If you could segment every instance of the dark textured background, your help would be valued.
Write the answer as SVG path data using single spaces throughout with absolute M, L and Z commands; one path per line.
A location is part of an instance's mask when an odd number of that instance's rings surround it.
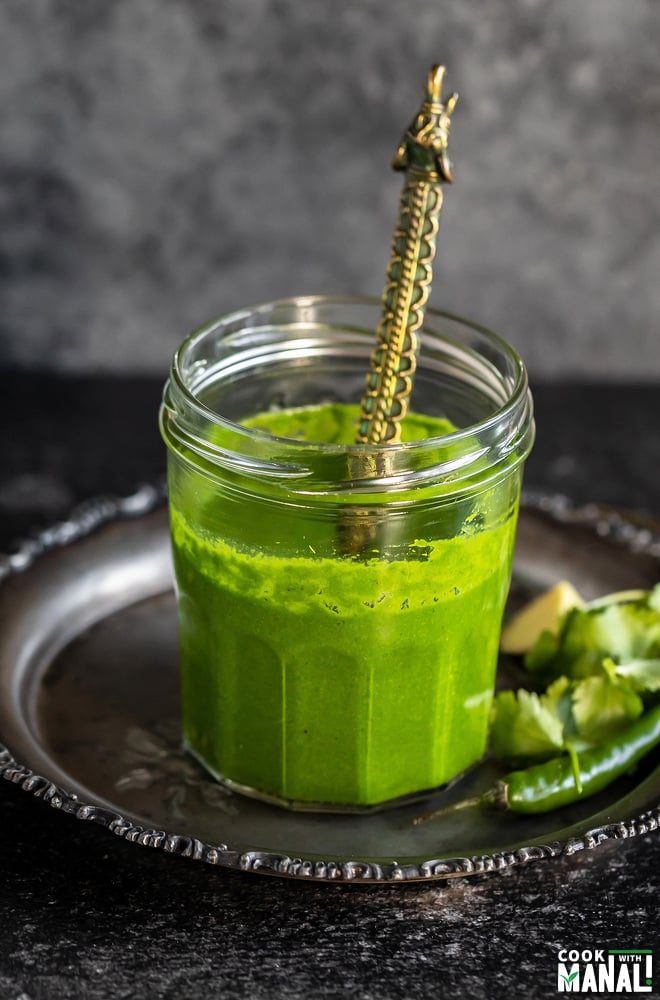
M 416 109 L 427 66 L 437 60 L 449 64 L 448 84 L 462 92 L 451 135 L 456 181 L 446 200 L 433 302 L 491 325 L 518 345 L 535 374 L 654 378 L 660 375 L 655 319 L 660 309 L 660 204 L 657 167 L 660 160 L 660 17 L 657 0 L 488 0 L 427 0 L 302 3 L 295 0 L 38 0 L 4 0 L 0 9 L 0 362 L 7 366 L 165 373 L 172 348 L 191 327 L 230 308 L 296 293 L 344 292 L 380 295 L 400 181 L 388 168 L 401 131 Z
M 302 292 L 380 293 L 400 181 L 387 166 L 401 129 L 415 110 L 427 65 L 447 61 L 451 85 L 462 92 L 451 135 L 457 182 L 448 193 L 433 302 L 490 324 L 519 345 L 534 374 L 539 439 L 527 467 L 527 486 L 656 512 L 660 510 L 657 317 L 659 304 L 660 12 L 657 0 L 454 0 L 334 0 L 333 4 L 284 0 L 3 0 L 0 4 L 0 365 L 65 371 L 58 379 L 25 373 L 4 378 L 0 545 L 67 514 L 72 504 L 100 492 L 126 493 L 162 472 L 165 457 L 154 418 L 169 354 L 186 330 L 214 314 L 253 301 Z M 558 947 L 659 947 L 660 838 L 654 834 L 569 858 L 442 885 L 346 889 L 243 877 L 134 847 L 58 813 L 4 782 L 0 794 L 0 998 L 10 1000 L 299 998 L 528 1000 L 555 997 Z M 620 377 L 646 379 L 650 384 L 616 385 Z

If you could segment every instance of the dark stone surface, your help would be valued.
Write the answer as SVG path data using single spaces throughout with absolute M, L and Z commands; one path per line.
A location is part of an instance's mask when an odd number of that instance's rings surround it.
M 184 333 L 215 315 L 252 303 L 290 295 L 339 292 L 380 295 L 401 181 L 388 168 L 402 130 L 416 110 L 428 65 L 446 62 L 449 86 L 461 92 L 450 141 L 456 179 L 445 200 L 433 302 L 497 329 L 523 351 L 530 370 L 542 374 L 641 377 L 660 374 L 656 318 L 660 309 L 660 239 L 657 167 L 660 152 L 657 0 L 499 0 L 440 3 L 433 0 L 365 0 L 328 4 L 281 0 L 84 0 L 6 0 L 0 6 L 2 50 L 0 145 L 0 354 L 5 364 L 73 370 L 159 371 Z
M 317 886 L 221 871 L 125 843 L 102 830 L 56 812 L 4 782 L 0 788 L 0 997 L 4 1000 L 104 1000 L 108 998 L 270 998 L 349 997 L 365 1000 L 453 997 L 480 1000 L 543 1000 L 555 996 L 558 948 L 659 948 L 660 836 L 653 834 L 626 842 L 614 842 L 567 859 L 539 862 L 498 875 L 461 878 L 445 883 L 385 887 Z M 154 422 L 161 386 L 155 380 L 63 379 L 5 374 L 2 416 L 3 466 L 0 493 L 0 544 L 6 549 L 11 537 L 66 513 L 73 502 L 100 492 L 126 493 L 163 472 L 164 456 Z M 656 386 L 557 385 L 537 384 L 538 441 L 527 470 L 527 486 L 564 491 L 579 501 L 596 500 L 660 512 L 660 434 Z
M 7 1000 L 105 1000 L 109 998 L 272 998 L 349 997 L 364 1000 L 403 1000 L 451 996 L 484 1000 L 541 1000 L 556 996 L 556 957 L 559 947 L 652 947 L 657 944 L 657 902 L 660 837 L 609 845 L 566 861 L 544 862 L 497 876 L 475 876 L 444 884 L 375 888 L 309 885 L 216 870 L 116 841 L 107 833 L 51 811 L 11 787 L 2 791 L 1 879 L 3 884 L 0 994 Z

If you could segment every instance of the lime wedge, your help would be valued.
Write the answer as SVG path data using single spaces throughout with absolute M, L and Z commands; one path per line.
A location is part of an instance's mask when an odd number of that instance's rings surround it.
M 556 632 L 561 618 L 568 611 L 576 607 L 581 608 L 585 606 L 582 598 L 573 585 L 567 581 L 561 581 L 549 590 L 538 596 L 514 615 L 502 631 L 500 645 L 502 652 L 514 655 L 523 655 L 529 651 L 543 631 Z

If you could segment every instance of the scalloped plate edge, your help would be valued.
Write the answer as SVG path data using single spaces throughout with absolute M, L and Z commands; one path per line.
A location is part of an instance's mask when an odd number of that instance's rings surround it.
M 94 822 L 129 842 L 209 864 L 242 871 L 323 882 L 393 883 L 420 880 L 437 880 L 505 870 L 534 861 L 572 855 L 583 850 L 591 850 L 608 841 L 628 839 L 655 831 L 660 827 L 660 804 L 635 817 L 595 827 L 576 837 L 518 847 L 510 851 L 464 857 L 432 859 L 403 864 L 351 860 L 339 861 L 297 858 L 282 854 L 260 850 L 236 851 L 224 844 L 211 845 L 195 838 L 144 827 L 134 820 L 106 807 L 83 802 L 76 794 L 70 793 L 16 761 L 8 748 L 0 743 L 0 776 L 50 805 L 81 820 Z M 23 572 L 48 551 L 71 544 L 112 520 L 142 517 L 165 501 L 166 492 L 163 482 L 153 485 L 144 485 L 128 498 L 100 497 L 78 506 L 67 519 L 20 543 L 12 554 L 0 557 L 0 581 L 16 573 Z M 560 523 L 582 524 L 632 550 L 660 557 L 660 532 L 655 522 L 613 508 L 591 504 L 576 508 L 565 496 L 523 491 L 521 505 L 527 509 L 541 511 Z

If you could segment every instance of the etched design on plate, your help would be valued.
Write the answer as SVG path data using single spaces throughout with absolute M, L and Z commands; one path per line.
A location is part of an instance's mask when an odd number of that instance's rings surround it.
M 228 788 L 210 779 L 195 760 L 185 751 L 180 742 L 180 726 L 177 720 L 167 720 L 151 731 L 135 726 L 126 731 L 126 746 L 121 756 L 124 763 L 134 766 L 116 781 L 115 786 L 120 793 L 151 788 L 157 785 L 163 785 L 163 803 L 175 819 L 182 821 L 185 817 L 184 807 L 191 796 L 200 799 L 205 805 L 231 815 L 236 815 L 238 811 L 233 794 Z

